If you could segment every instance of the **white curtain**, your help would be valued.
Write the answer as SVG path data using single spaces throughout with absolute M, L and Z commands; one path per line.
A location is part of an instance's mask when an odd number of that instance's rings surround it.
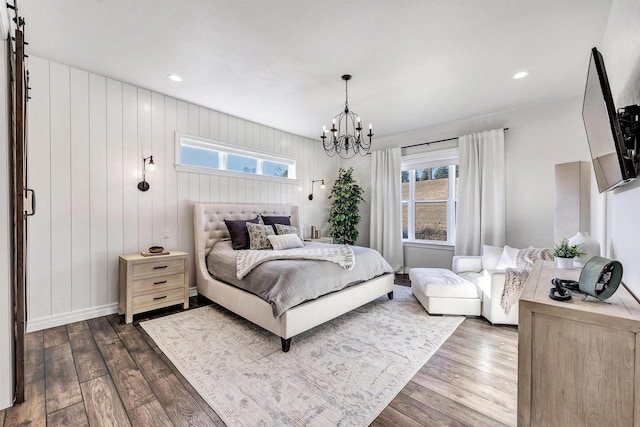
M 483 244 L 502 247 L 505 243 L 506 225 L 505 165 L 504 129 L 497 129 L 463 136 L 459 138 L 459 190 L 457 207 L 455 255 L 480 255 Z
M 372 151 L 371 185 L 370 247 L 379 251 L 396 272 L 403 268 L 403 258 L 401 204 L 401 148 L 396 148 Z

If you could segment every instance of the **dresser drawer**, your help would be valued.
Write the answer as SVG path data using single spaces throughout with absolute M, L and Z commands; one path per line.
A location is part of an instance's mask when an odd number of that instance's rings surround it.
M 177 273 L 179 274 L 166 275 L 150 277 L 142 279 L 133 280 L 133 293 L 135 294 L 176 287 L 180 287 L 184 288 L 185 277 L 184 273 Z
M 159 260 L 152 262 L 137 264 L 133 266 L 133 276 L 143 276 L 152 274 L 157 275 L 165 275 L 184 271 L 185 264 L 183 259 L 179 259 L 177 260 Z
M 150 309 L 154 306 L 159 306 L 169 305 L 168 303 L 178 304 L 184 300 L 185 291 L 184 288 L 175 288 L 134 296 L 133 299 L 133 310 L 136 311 L 137 309 L 144 308 Z

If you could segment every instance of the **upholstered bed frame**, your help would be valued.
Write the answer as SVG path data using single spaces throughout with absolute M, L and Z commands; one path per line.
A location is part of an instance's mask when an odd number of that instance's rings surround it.
M 251 205 L 233 204 L 202 204 L 198 203 L 193 206 L 194 224 L 195 258 L 197 288 L 199 293 L 229 310 L 281 337 L 282 349 L 286 353 L 289 349 L 292 337 L 296 335 L 352 310 L 385 294 L 392 298 L 393 286 L 393 274 L 386 274 L 370 280 L 298 305 L 286 311 L 278 318 L 274 317 L 271 305 L 260 297 L 215 279 L 208 273 L 206 258 L 216 241 L 230 237 L 223 219 L 253 219 L 259 214 L 270 216 L 290 216 L 292 224 L 300 230 L 300 225 L 297 206 L 256 204 Z

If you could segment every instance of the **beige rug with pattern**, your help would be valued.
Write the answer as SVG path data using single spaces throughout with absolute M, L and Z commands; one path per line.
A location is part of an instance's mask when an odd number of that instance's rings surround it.
M 176 367 L 228 426 L 366 426 L 373 421 L 462 322 L 463 317 L 429 316 L 413 296 L 410 288 L 395 285 L 394 301 L 383 297 L 360 308 L 293 338 L 290 352 L 281 352 L 280 338 L 217 306 L 209 306 L 143 322 L 142 326 Z

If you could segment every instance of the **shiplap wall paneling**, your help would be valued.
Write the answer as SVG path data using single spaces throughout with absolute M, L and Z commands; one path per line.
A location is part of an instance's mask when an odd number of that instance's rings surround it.
M 123 115 L 123 133 L 122 137 L 123 163 L 123 172 L 122 176 L 123 184 L 123 252 L 128 254 L 137 252 L 140 246 L 139 241 L 139 225 L 138 196 L 139 192 L 137 185 L 142 164 L 142 159 L 139 155 L 137 138 L 138 130 L 138 113 L 137 88 L 123 83 L 123 101 L 122 105 Z
M 150 245 L 164 245 L 164 232 L 166 224 L 166 189 L 165 191 L 167 169 L 174 166 L 165 160 L 165 144 L 164 133 L 165 111 L 165 97 L 157 93 L 152 93 L 151 98 L 151 146 L 149 151 L 157 165 L 156 171 L 151 173 L 150 176 L 153 181 L 152 204 L 152 236 Z
M 28 138 L 35 144 L 28 144 L 27 153 L 28 158 L 27 177 L 29 186 L 35 190 L 37 201 L 37 213 L 28 219 L 28 287 L 29 304 L 27 311 L 28 320 L 51 315 L 51 295 L 52 291 L 51 272 L 51 231 L 51 168 L 50 113 L 49 62 L 41 59 L 32 57 L 29 64 L 30 71 L 31 99 L 29 105 Z
M 71 297 L 72 311 L 82 310 L 91 307 L 90 285 L 91 279 L 90 210 L 89 196 L 90 190 L 89 172 L 90 168 L 89 142 L 89 78 L 88 73 L 70 68 L 70 96 L 71 174 L 71 281 L 72 293 Z M 29 146 L 39 143 L 29 136 Z M 30 118 L 35 120 L 35 115 L 30 110 Z
M 167 238 L 163 237 L 163 244 L 165 248 L 177 250 L 178 214 L 177 173 L 174 166 L 175 160 L 175 134 L 177 123 L 177 101 L 169 97 L 165 97 L 164 126 L 164 140 L 165 144 L 164 151 L 164 163 L 165 197 L 165 228 L 167 231 Z
M 145 192 L 137 190 L 138 200 L 138 218 L 139 248 L 147 248 L 154 245 L 153 236 L 153 199 L 157 192 L 157 176 L 160 172 L 159 168 L 157 173 L 149 171 L 147 162 L 146 171 L 147 169 L 146 177 L 151 188 Z M 153 154 L 151 144 L 151 92 L 143 89 L 138 89 L 138 126 L 137 130 L 138 154 L 137 159 L 139 164 L 138 169 L 139 173 L 138 180 L 141 181 L 143 177 L 143 159 Z
M 90 151 L 90 192 L 89 196 L 91 210 L 90 215 L 91 235 L 91 307 L 97 307 L 108 303 L 108 260 L 107 219 L 108 215 L 107 206 L 107 168 L 106 157 L 107 151 L 106 126 L 106 79 L 100 75 L 89 74 L 89 99 L 90 137 L 89 141 Z
M 71 179 L 70 108 L 70 72 L 69 67 L 51 62 L 50 67 L 50 108 L 51 126 L 50 130 L 51 154 L 50 162 L 51 168 L 51 219 L 55 218 L 55 226 L 51 226 L 51 280 L 52 284 L 51 295 L 51 311 L 53 315 L 71 311 L 72 289 L 70 272 L 72 263 L 71 254 Z
M 118 256 L 124 253 L 123 178 L 124 174 L 123 153 L 123 90 L 122 83 L 107 78 L 106 87 L 107 91 L 106 95 L 107 145 L 107 207 L 108 253 L 107 258 L 108 270 L 107 277 L 108 289 L 107 302 L 117 301 L 118 297 L 118 289 L 117 285 L 119 278 L 119 265 Z

